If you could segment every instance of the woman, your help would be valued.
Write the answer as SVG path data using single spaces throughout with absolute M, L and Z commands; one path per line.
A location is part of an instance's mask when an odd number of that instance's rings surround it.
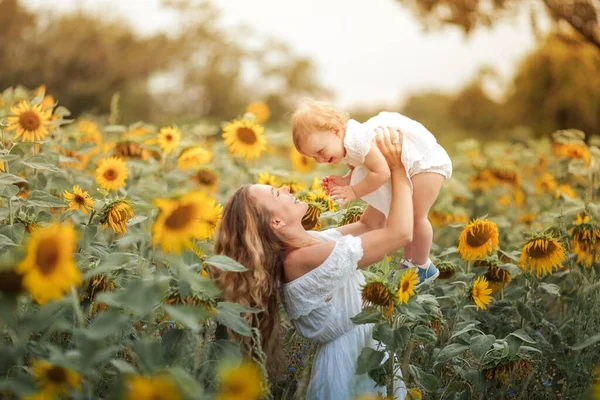
M 281 347 L 279 324 L 279 300 L 283 297 L 285 309 L 291 321 L 300 334 L 320 345 L 313 361 L 311 378 L 307 391 L 307 400 L 346 400 L 360 394 L 376 393 L 374 382 L 365 375 L 355 375 L 357 358 L 365 346 L 376 347 L 372 337 L 372 325 L 354 325 L 350 319 L 361 311 L 361 287 L 364 283 L 364 277 L 358 269 L 365 268 L 401 248 L 412 239 L 413 216 L 410 184 L 401 161 L 402 134 L 398 132 L 399 139 L 392 144 L 388 138 L 378 135 L 377 142 L 391 169 L 392 203 L 387 223 L 383 214 L 368 206 L 359 222 L 323 232 L 306 231 L 300 223 L 309 206 L 291 196 L 287 187 L 277 189 L 266 185 L 244 186 L 236 191 L 226 205 L 215 245 L 215 253 L 229 256 L 248 268 L 244 273 L 215 271 L 215 277 L 222 289 L 226 300 L 261 309 L 259 313 L 248 316 L 251 326 L 259 328 L 263 350 L 267 356 L 267 365 L 271 368 L 279 364 L 276 354 Z M 246 353 L 252 353 L 250 338 L 243 339 Z M 405 386 L 401 384 L 396 394 L 398 398 L 405 398 Z

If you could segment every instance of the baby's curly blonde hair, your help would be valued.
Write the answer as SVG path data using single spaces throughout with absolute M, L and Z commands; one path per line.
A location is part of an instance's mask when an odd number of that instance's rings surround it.
M 291 120 L 293 140 L 294 144 L 297 149 L 310 135 L 319 132 L 336 130 L 343 132 L 349 119 L 347 114 L 336 110 L 330 103 L 309 99 L 305 99 L 292 116 Z

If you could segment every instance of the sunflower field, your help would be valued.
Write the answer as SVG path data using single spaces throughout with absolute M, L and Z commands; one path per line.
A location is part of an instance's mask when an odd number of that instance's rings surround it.
M 114 97 L 110 116 L 73 118 L 43 87 L 33 90 L 17 87 L 3 91 L 0 100 L 0 399 L 302 399 L 316 346 L 298 336 L 288 322 L 282 332 L 286 360 L 277 379 L 268 379 L 258 331 L 249 327 L 247 316 L 262 310 L 220 300 L 220 289 L 210 278 L 214 269 L 244 273 L 246 267 L 226 257 L 213 255 L 213 240 L 228 195 L 241 184 L 257 182 L 287 187 L 310 206 L 302 222 L 306 229 L 325 229 L 358 221 L 365 206 L 360 200 L 342 209 L 319 186 L 322 176 L 346 171 L 318 165 L 293 150 L 288 128 L 268 125 L 269 107 L 261 101 L 248 106 L 248 113 L 218 125 L 202 122 L 184 125 L 156 126 L 140 122 L 130 125 L 120 124 L 118 96 Z M 600 193 L 600 150 L 578 130 L 555 131 L 549 140 L 482 143 L 469 139 L 448 150 L 453 154 L 454 176 L 445 186 L 429 217 L 435 230 L 432 256 L 442 273 L 436 281 L 416 290 L 417 278 L 413 270 L 391 276 L 403 254 L 392 254 L 365 272 L 364 309 L 353 322 L 374 324 L 374 338 L 385 346 L 361 351 L 357 373 L 367 373 L 390 393 L 394 391 L 393 373 L 401 368 L 411 399 L 600 399 L 600 210 L 596 202 Z M 251 338 L 257 348 L 255 360 L 244 359 L 239 345 L 228 338 L 227 329 Z

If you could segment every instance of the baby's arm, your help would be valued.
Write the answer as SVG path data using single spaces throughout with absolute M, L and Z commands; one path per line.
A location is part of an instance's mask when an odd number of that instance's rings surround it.
M 373 142 L 369 152 L 366 156 L 363 165 L 370 171 L 364 179 L 353 186 L 352 189 L 356 197 L 360 198 L 374 191 L 386 182 L 390 177 L 390 170 L 384 157 L 375 142 Z

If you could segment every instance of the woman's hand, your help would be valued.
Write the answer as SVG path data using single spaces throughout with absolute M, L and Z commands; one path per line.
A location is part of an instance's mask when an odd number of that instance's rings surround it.
M 400 130 L 387 127 L 381 127 L 376 130 L 377 134 L 376 139 L 378 147 L 385 158 L 391 170 L 403 168 L 401 160 L 403 137 L 402 133 Z M 383 129 L 388 129 L 389 134 L 384 134 Z

